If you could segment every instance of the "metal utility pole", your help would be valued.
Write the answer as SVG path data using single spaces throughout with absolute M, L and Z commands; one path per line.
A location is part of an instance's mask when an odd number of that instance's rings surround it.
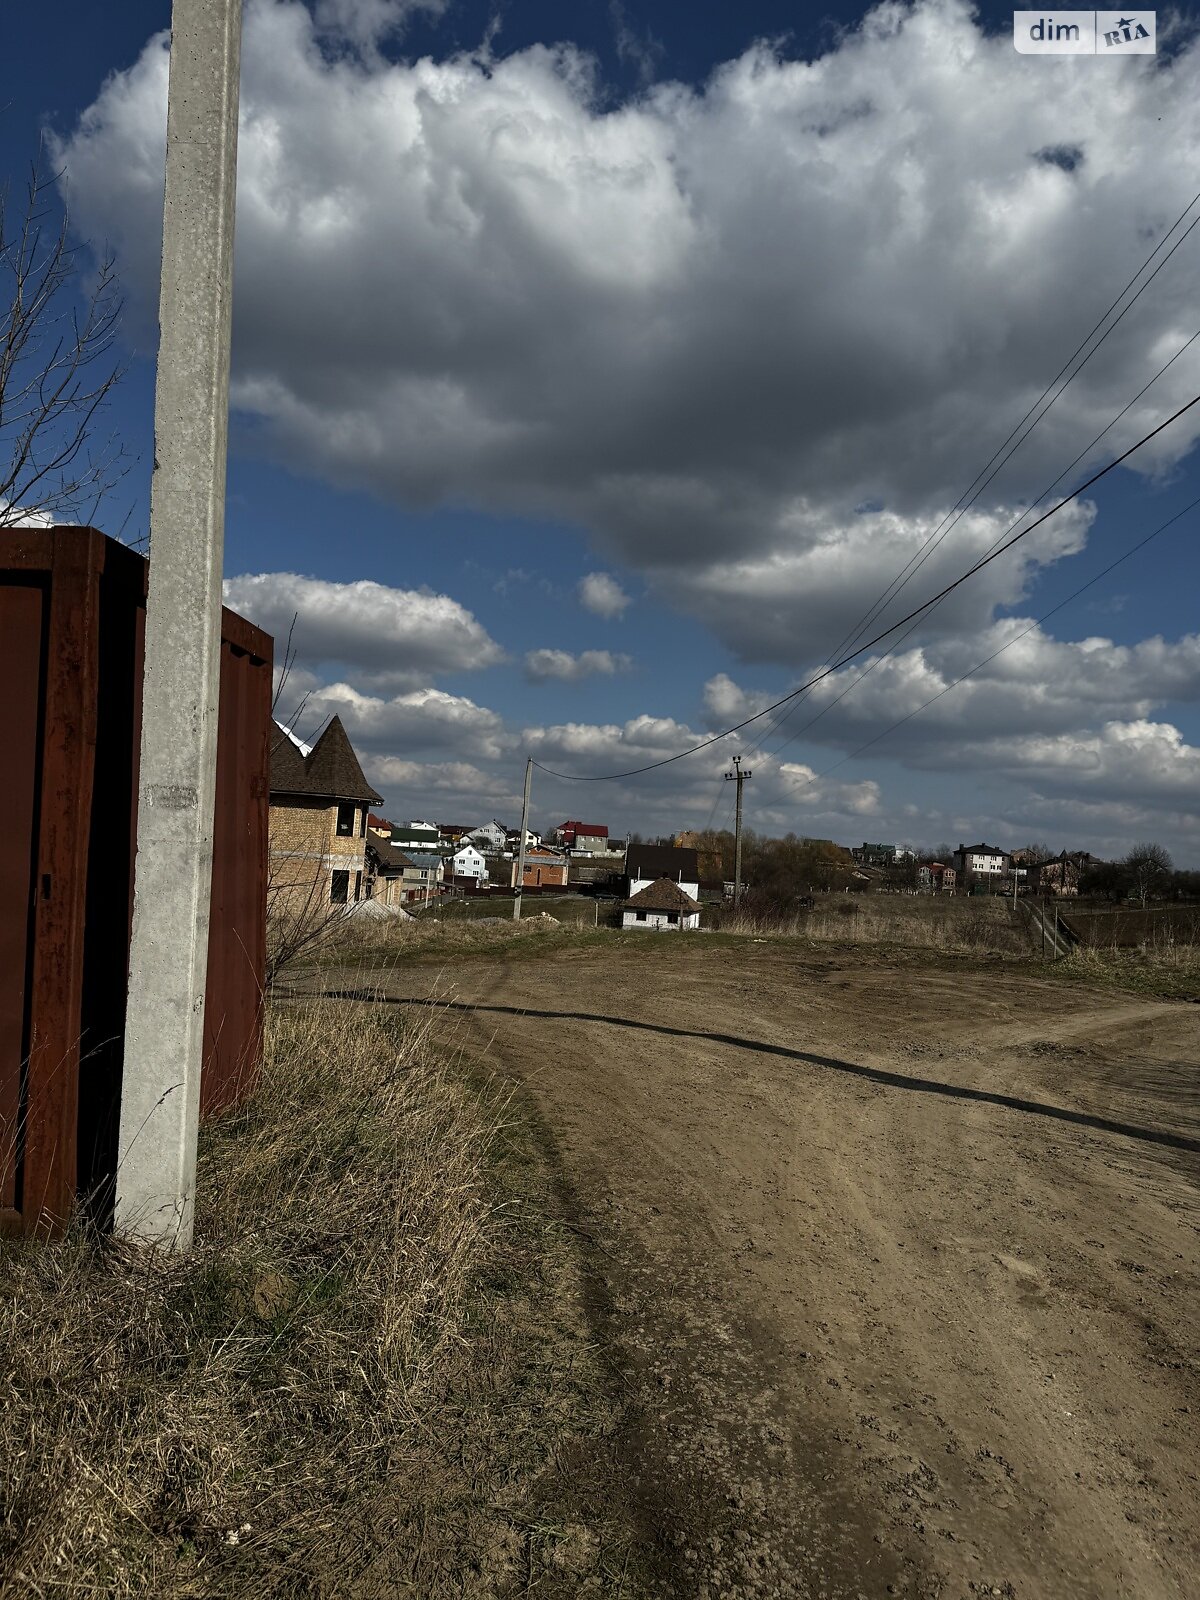
M 528 758 L 526 768 L 516 873 L 513 914 L 514 920 L 519 920 L 521 915 L 521 900 L 525 862 L 526 843 L 530 798 L 532 766 L 532 758 Z
M 220 655 L 220 629 L 242 0 L 173 0 L 158 353 L 136 858 L 115 1218 L 118 1233 L 168 1247 L 188 1248 L 192 1235 L 211 877 Z
M 740 905 L 741 891 L 742 838 L 742 790 L 744 782 L 752 777 L 751 771 L 742 772 L 740 764 L 742 759 L 742 755 L 736 755 L 732 758 L 735 771 L 724 774 L 726 781 L 734 781 L 736 785 L 735 824 L 735 857 L 734 910 Z

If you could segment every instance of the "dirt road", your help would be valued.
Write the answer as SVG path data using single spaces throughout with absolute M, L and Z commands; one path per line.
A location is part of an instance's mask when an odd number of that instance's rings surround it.
M 1090 992 L 1023 975 L 1010 966 L 891 961 L 788 944 L 647 937 L 556 953 L 552 961 L 474 961 L 393 971 L 387 992 L 407 1002 L 450 999 L 474 1049 L 530 1086 L 550 1130 L 597 1270 L 597 1329 L 618 1353 L 630 1390 L 629 1468 L 658 1536 L 663 1595 L 1136 1597 L 1141 1600 L 1200 1595 L 1197 1507 L 1196 1254 L 1200 1008 Z

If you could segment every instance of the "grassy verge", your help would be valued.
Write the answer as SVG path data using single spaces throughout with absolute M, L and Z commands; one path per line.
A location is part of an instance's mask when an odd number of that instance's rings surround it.
M 1023 923 L 1013 914 L 1007 902 L 990 897 L 871 896 L 819 896 L 814 907 L 788 916 L 757 917 L 745 912 L 721 912 L 718 926 L 725 932 L 765 936 L 788 936 L 820 944 L 844 944 L 892 946 L 949 953 L 1023 955 L 1029 952 L 1029 937 Z
M 27 1596 L 265 1596 L 402 1594 L 607 1593 L 630 1568 L 629 1541 L 619 1520 L 590 1519 L 574 1505 L 559 1463 L 603 1460 L 613 1421 L 599 1358 L 590 1341 L 578 1260 L 555 1223 L 555 1196 L 531 1134 L 504 1099 L 431 1046 L 424 1025 L 408 1026 L 385 1007 L 315 1002 L 271 1011 L 262 1087 L 249 1104 L 204 1130 L 194 1253 L 166 1259 L 77 1231 L 52 1247 L 4 1242 L 0 1256 L 0 1593 Z
M 1047 974 L 1068 982 L 1080 982 L 1091 986 L 1147 995 L 1158 998 L 1200 1002 L 1200 947 L 1181 946 L 1165 949 L 1134 950 L 1079 948 L 1068 957 L 1045 967 Z

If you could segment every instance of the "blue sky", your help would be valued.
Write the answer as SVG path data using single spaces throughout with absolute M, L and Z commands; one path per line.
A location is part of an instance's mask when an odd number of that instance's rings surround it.
M 526 753 L 560 769 L 599 775 L 663 757 L 776 697 L 821 664 L 930 533 L 1200 185 L 1195 43 L 1185 19 L 1155 57 L 1120 62 L 1017 57 L 1009 12 L 949 3 L 816 12 L 780 5 L 510 4 L 252 0 L 246 22 L 226 571 L 232 603 L 278 631 L 299 610 L 295 676 L 308 727 L 337 710 L 394 815 L 513 816 Z M 847 677 L 820 691 L 760 750 L 755 730 L 640 781 L 570 785 L 538 778 L 534 812 L 544 824 L 575 814 L 647 831 L 725 821 L 733 749 L 755 750 L 748 822 L 766 830 L 929 843 L 973 836 L 1111 851 L 1159 837 L 1183 864 L 1200 864 L 1196 514 L 861 758 L 844 759 L 1056 603 L 1200 491 L 1190 418 L 1138 472 L 1120 472 L 990 570 L 835 705 Z M 0 118 L 5 172 L 16 173 L 49 129 L 80 236 L 115 248 L 126 289 L 129 371 L 109 414 L 134 464 L 98 520 L 133 537 L 147 528 L 158 197 L 168 4 L 26 8 L 4 19 L 6 55 L 29 63 Z M 1200 325 L 1199 227 L 904 594 L 914 603 L 971 563 Z M 1071 485 L 1200 389 L 1198 340 L 1081 466 Z

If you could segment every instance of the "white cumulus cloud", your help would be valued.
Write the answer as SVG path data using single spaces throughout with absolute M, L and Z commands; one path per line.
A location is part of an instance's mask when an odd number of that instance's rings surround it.
M 588 610 L 600 616 L 610 619 L 619 618 L 630 603 L 630 598 L 610 574 L 602 572 L 594 572 L 585 576 L 578 585 L 579 602 Z
M 557 680 L 567 682 L 576 682 L 593 675 L 609 676 L 631 669 L 632 659 L 629 655 L 602 650 L 586 650 L 577 654 L 558 649 L 542 648 L 527 652 L 525 656 L 525 674 L 532 681 Z
M 365 669 L 365 680 L 377 687 L 403 687 L 437 673 L 482 668 L 499 663 L 505 655 L 472 613 L 450 597 L 427 589 L 403 590 L 368 580 L 334 582 L 288 572 L 246 574 L 225 580 L 224 602 L 275 636 L 280 657 L 289 634 L 298 663 L 334 662 Z
M 568 519 L 588 529 L 601 556 L 644 574 L 658 594 L 693 611 L 739 652 L 787 662 L 820 659 L 957 497 L 1190 197 L 1200 153 L 1200 43 L 1086 72 L 1070 57 L 1029 62 L 957 0 L 881 5 L 811 62 L 760 43 L 695 87 L 664 81 L 614 106 L 588 56 L 568 44 L 498 56 L 392 62 L 355 50 L 354 17 L 373 34 L 404 7 L 324 5 L 320 23 L 292 0 L 249 0 L 246 17 L 239 180 L 234 399 L 280 456 L 300 469 L 410 503 L 457 502 Z M 134 302 L 153 324 L 166 84 L 166 36 L 156 36 L 129 70 L 111 76 L 58 153 L 79 225 L 116 245 Z M 946 563 L 971 555 L 1012 509 L 1040 494 L 1194 328 L 1200 266 L 1183 248 L 948 541 Z M 1021 593 L 1030 567 L 1079 547 L 1086 523 L 1057 517 L 1030 547 L 974 582 L 976 612 Z M 1111 431 L 1092 456 L 1118 452 L 1194 392 L 1195 370 L 1183 359 Z M 1200 425 L 1193 415 L 1133 461 L 1135 471 L 1163 470 L 1183 458 Z

